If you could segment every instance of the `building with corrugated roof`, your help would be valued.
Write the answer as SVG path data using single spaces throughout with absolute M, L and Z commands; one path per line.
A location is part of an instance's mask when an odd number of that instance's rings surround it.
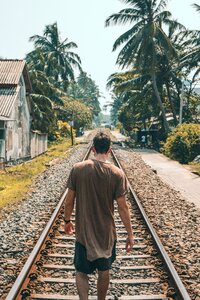
M 0 60 L 0 157 L 1 161 L 9 162 L 21 159 L 29 158 L 31 152 L 30 148 L 31 132 L 31 110 L 30 99 L 31 85 L 25 61 L 23 60 Z

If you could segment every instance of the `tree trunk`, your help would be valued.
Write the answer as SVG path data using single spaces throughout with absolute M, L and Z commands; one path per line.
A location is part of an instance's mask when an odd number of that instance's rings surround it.
M 171 110 L 173 115 L 174 125 L 176 127 L 178 123 L 177 116 L 176 118 L 176 113 L 173 101 L 172 100 L 171 96 L 168 81 L 166 84 L 167 93 L 170 104 Z
M 152 77 L 152 80 L 153 86 L 157 100 L 160 107 L 162 113 L 163 121 L 164 128 L 166 133 L 169 133 L 170 131 L 170 129 L 167 121 L 164 107 L 159 93 L 156 81 L 156 76 L 154 72 L 151 77 Z

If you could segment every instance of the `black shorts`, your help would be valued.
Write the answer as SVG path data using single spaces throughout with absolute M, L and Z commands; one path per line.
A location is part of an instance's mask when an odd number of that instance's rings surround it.
M 78 242 L 76 242 L 75 247 L 75 252 L 74 261 L 75 269 L 79 272 L 85 273 L 86 274 L 90 274 L 94 272 L 97 268 L 100 271 L 105 271 L 111 269 L 111 266 L 114 261 L 116 258 L 116 241 L 114 244 L 111 257 L 107 258 L 100 258 L 93 261 L 89 261 L 87 258 L 86 248 L 81 244 Z

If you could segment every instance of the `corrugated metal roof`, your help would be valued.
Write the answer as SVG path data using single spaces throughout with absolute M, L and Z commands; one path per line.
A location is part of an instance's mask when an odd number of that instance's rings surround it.
M 12 87 L 8 88 L 0 88 L 0 116 L 7 117 L 9 117 L 11 113 L 12 108 L 18 94 L 19 88 L 20 87 Z
M 0 60 L 0 85 L 16 85 L 19 83 L 20 77 L 21 76 L 25 66 L 25 61 L 23 60 Z

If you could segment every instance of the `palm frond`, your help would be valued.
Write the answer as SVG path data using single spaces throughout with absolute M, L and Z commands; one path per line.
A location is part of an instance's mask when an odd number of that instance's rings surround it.
M 48 49 L 52 49 L 55 50 L 55 48 L 52 44 L 52 43 L 48 41 L 46 37 L 43 37 L 35 35 L 35 36 L 30 37 L 30 41 L 34 41 L 35 46 L 36 48 L 38 47 L 44 50 L 45 52 L 45 50 L 48 51 Z
M 154 14 L 154 21 L 159 22 L 162 24 L 164 22 L 170 20 L 171 15 L 172 16 L 171 12 L 167 11 L 163 11 L 161 12 L 160 12 L 156 14 Z
M 139 20 L 140 16 L 139 12 L 138 10 L 130 9 L 129 10 L 125 9 L 126 10 L 122 10 L 118 13 L 114 14 L 110 16 L 106 19 L 105 24 L 106 27 L 112 25 L 123 25 L 129 23 L 133 23 L 131 22 Z
M 132 65 L 138 49 L 141 43 L 142 38 L 144 33 L 142 29 L 134 36 L 134 39 L 132 38 L 129 40 L 119 53 L 117 60 L 117 64 L 123 68 Z
M 158 25 L 157 28 L 157 38 L 159 42 L 159 43 L 162 47 L 163 50 L 169 59 L 173 57 L 178 57 L 177 54 L 176 50 L 172 44 L 170 40 L 163 30 Z
M 157 14 L 163 11 L 163 9 L 167 6 L 168 0 L 160 0 L 159 4 L 158 4 L 157 8 L 156 8 L 154 13 Z M 156 2 L 158 1 L 154 1 L 154 5 L 156 5 Z
M 139 22 L 133 26 L 130 30 L 127 31 L 118 38 L 115 42 L 113 46 L 113 51 L 114 51 L 122 44 L 131 38 L 135 34 L 139 31 L 142 24 L 142 21 Z
M 199 5 L 195 3 L 192 5 L 197 11 L 198 12 L 200 12 L 200 5 Z
M 164 20 L 163 23 L 168 26 L 168 30 L 169 32 L 168 36 L 170 39 L 174 37 L 175 32 L 178 32 L 177 37 L 181 35 L 182 34 L 186 36 L 187 32 L 186 34 L 186 27 L 180 23 L 176 20 L 171 20 L 167 19 L 169 20 Z
M 147 0 L 121 0 L 122 2 L 131 6 L 135 7 L 135 8 L 140 10 L 140 11 L 145 9 L 147 5 Z
M 69 57 L 74 59 L 74 62 L 75 60 L 77 65 L 81 64 L 81 60 L 78 54 L 77 54 L 73 52 L 67 51 L 66 50 L 64 55 L 66 58 L 70 58 Z
M 66 40 L 69 40 L 67 39 L 62 43 L 60 44 L 59 48 L 61 49 L 65 49 L 78 48 L 77 44 L 73 42 L 71 42 L 65 43 Z

